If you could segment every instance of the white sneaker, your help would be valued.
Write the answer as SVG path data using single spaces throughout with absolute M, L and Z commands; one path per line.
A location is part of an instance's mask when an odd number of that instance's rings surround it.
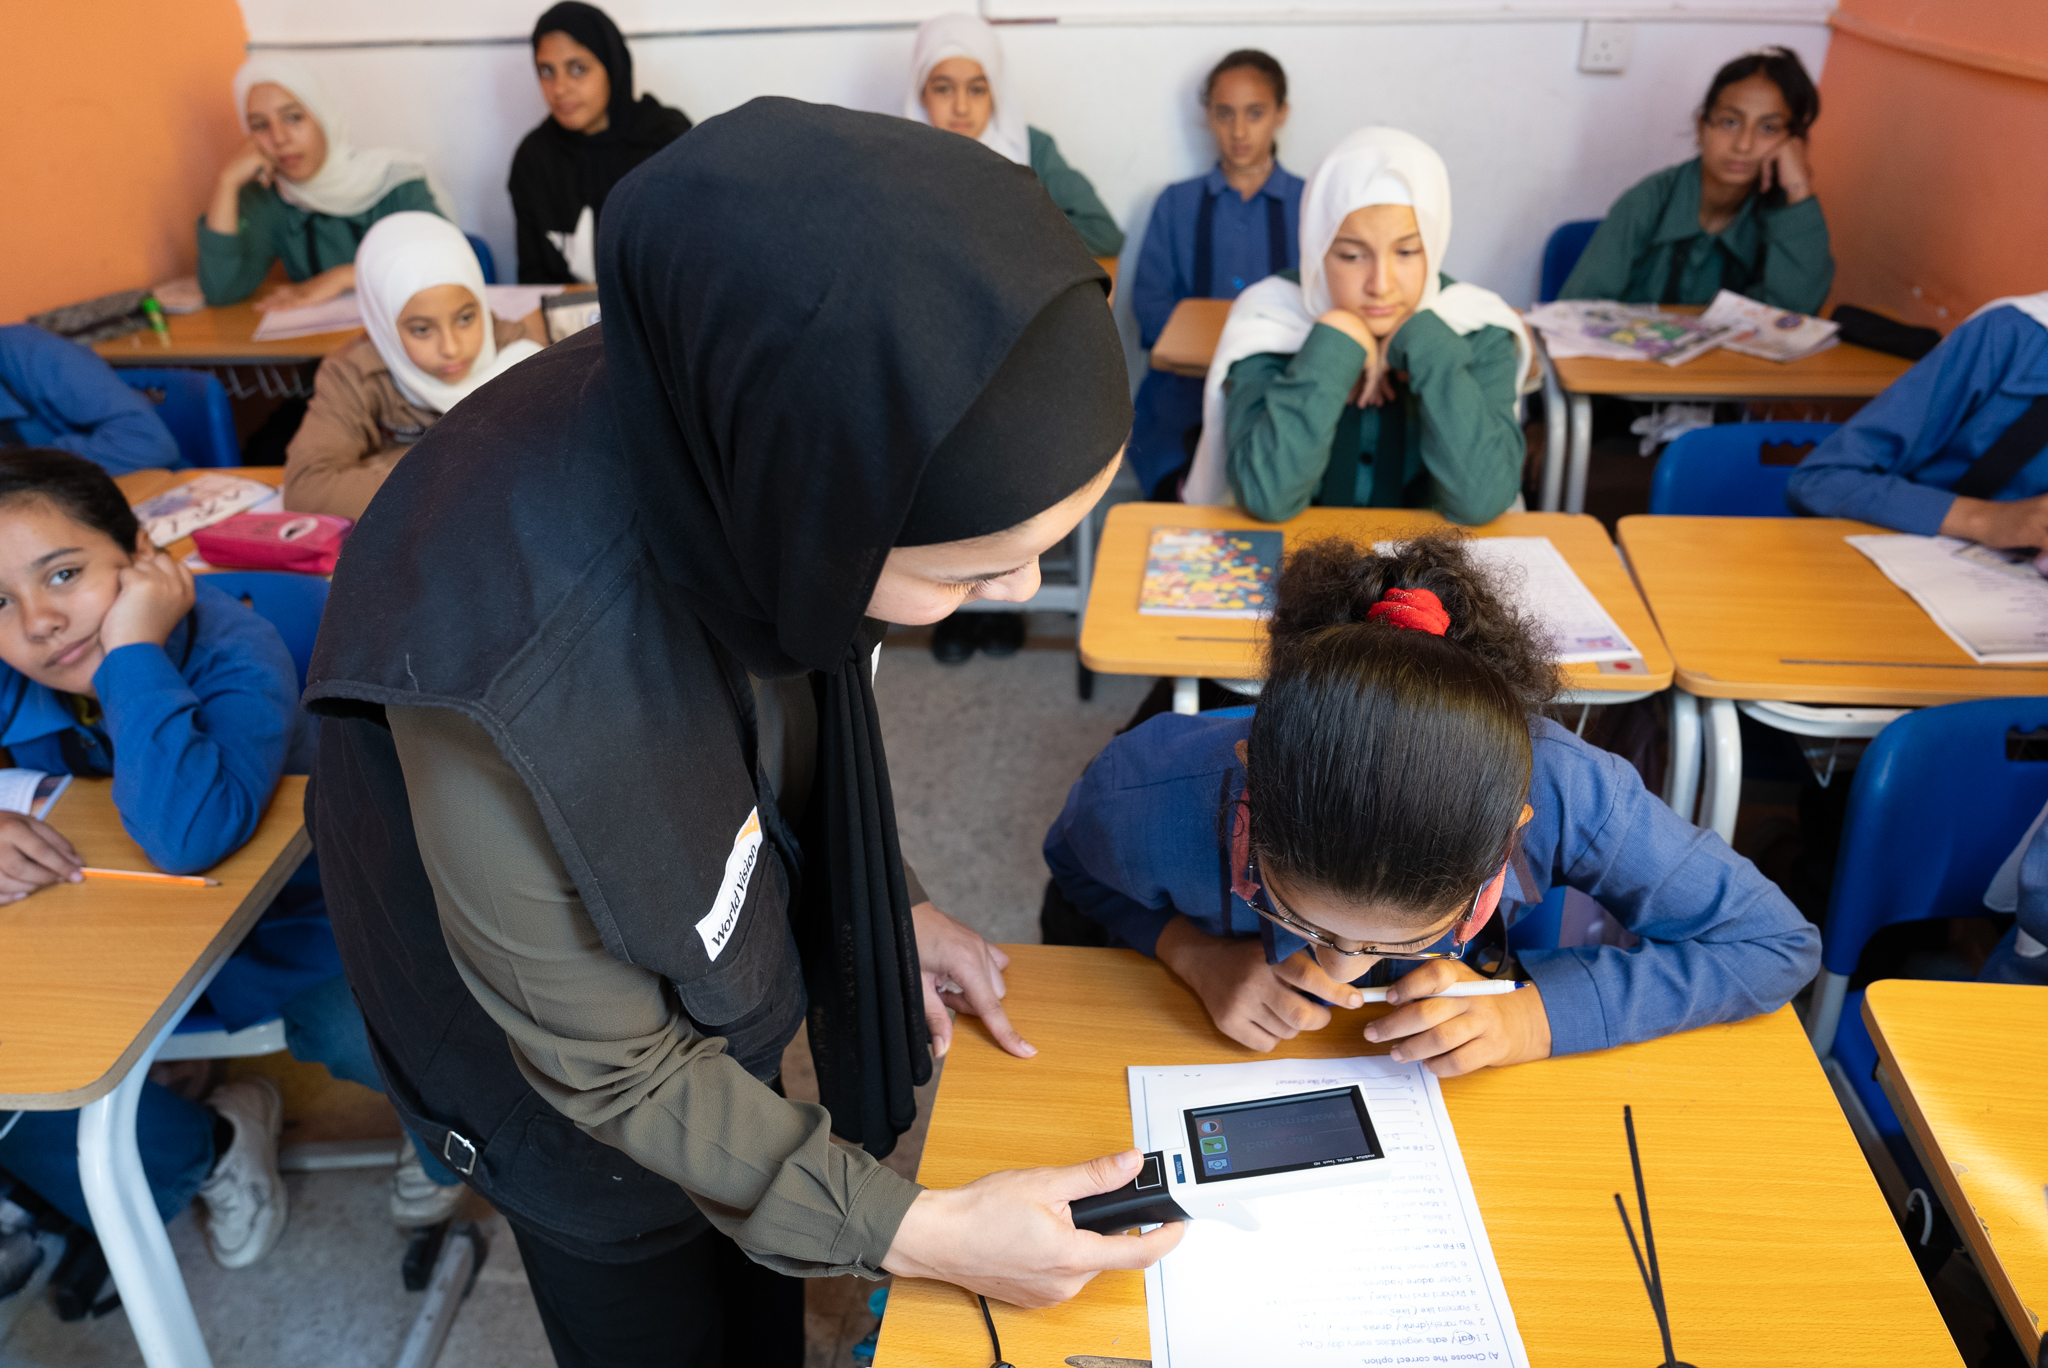
M 219 1087 L 207 1098 L 207 1105 L 231 1123 L 235 1139 L 196 1194 L 206 1210 L 205 1235 L 210 1254 L 222 1268 L 236 1269 L 252 1265 L 272 1248 L 284 1230 L 287 1217 L 286 1192 L 277 1167 L 277 1151 L 282 1121 L 282 1101 L 277 1089 L 269 1079 L 254 1075 Z
M 408 1137 L 402 1141 L 393 1177 L 390 1204 L 391 1216 L 395 1223 L 403 1227 L 432 1226 L 450 1219 L 466 1193 L 463 1185 L 443 1186 L 433 1181 L 426 1173 L 417 1150 Z

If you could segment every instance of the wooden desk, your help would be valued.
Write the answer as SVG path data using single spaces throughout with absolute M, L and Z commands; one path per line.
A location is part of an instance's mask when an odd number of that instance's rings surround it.
M 1286 538 L 1283 549 L 1319 536 L 1342 534 L 1364 543 L 1450 526 L 1439 514 L 1424 510 L 1312 508 L 1283 524 L 1262 523 L 1236 508 L 1126 502 L 1110 509 L 1096 556 L 1095 572 L 1079 645 L 1083 664 L 1103 673 L 1246 679 L 1258 675 L 1266 630 L 1262 620 L 1145 616 L 1138 611 L 1139 590 L 1152 529 L 1160 526 L 1280 530 Z M 1641 667 L 1623 673 L 1584 663 L 1565 667 L 1571 702 L 1623 702 L 1669 687 L 1674 667 L 1648 611 L 1598 521 L 1584 515 L 1509 514 L 1469 531 L 1474 536 L 1547 536 L 1643 654 Z
M 53 886 L 0 909 L 0 965 L 5 965 L 6 987 L 0 994 L 0 1110 L 78 1108 L 110 1092 L 217 962 L 231 951 L 311 848 L 303 827 L 304 776 L 283 779 L 251 840 L 211 872 L 221 885 L 204 888 L 98 881 Z M 111 796 L 111 780 L 75 779 L 48 818 L 93 866 L 145 870 L 153 866 L 123 829 Z
M 149 329 L 93 345 L 93 350 L 114 367 L 200 367 L 251 365 L 291 366 L 319 360 L 363 334 L 359 328 L 280 341 L 255 341 L 253 335 L 261 317 L 249 300 L 235 305 L 205 308 L 195 313 L 166 316 L 171 341 L 166 345 Z
M 1676 1347 L 1682 1360 L 1716 1368 L 1955 1365 L 1961 1362 L 1791 1009 L 1639 1045 L 1446 1080 L 1443 1091 L 1531 1362 L 1539 1368 L 1645 1368 L 1661 1359 L 1657 1330 L 1611 1195 L 1634 1196 L 1620 1108 L 1633 1105 Z M 919 1176 L 928 1186 L 954 1186 L 998 1168 L 1071 1163 L 1131 1146 L 1125 1066 L 1263 1059 L 1215 1032 L 1198 1001 L 1159 964 L 1133 952 L 1010 945 L 1008 1010 L 1040 1055 L 1026 1062 L 1003 1054 L 974 1021 L 963 1016 L 941 1080 Z M 1142 1274 L 1102 1274 L 1069 1304 L 1039 1312 L 992 1305 L 1006 1358 L 1020 1368 L 1057 1368 L 1071 1355 L 1150 1357 Z M 952 1285 L 898 1278 L 882 1324 L 877 1368 L 988 1363 L 988 1339 L 973 1298 Z M 1339 1057 L 1367 1053 L 1359 1029 L 1383 1008 L 1337 1013 L 1330 1028 L 1282 1045 L 1275 1057 Z
M 1200 378 L 1205 378 L 1233 300 L 1184 298 L 1177 304 L 1151 350 L 1151 368 L 1175 374 Z
M 2048 988 L 1995 984 L 1885 980 L 1869 985 L 1862 1013 L 1879 1054 L 1885 1086 L 1917 1151 L 2030 1364 L 2041 1351 L 2044 1330 L 2036 1317 L 2048 1312 L 2048 1102 L 2037 1046 L 2048 1037 Z
M 209 473 L 220 473 L 243 477 L 281 487 L 284 477 L 284 467 L 249 467 L 238 466 L 207 469 L 168 470 L 154 468 L 134 471 L 116 478 L 116 482 L 131 504 L 139 503 L 160 493 Z M 188 536 L 163 549 L 175 558 L 182 559 L 196 550 L 196 543 Z
M 1620 542 L 1674 660 L 1679 691 L 1672 695 L 1673 748 L 1667 797 L 1681 814 L 1688 811 L 1702 743 L 1713 760 L 1701 806 L 1703 825 L 1730 836 L 1742 762 L 1736 700 L 1761 721 L 1787 730 L 1784 717 L 1758 716 L 1758 702 L 1916 707 L 1980 698 L 2048 694 L 2048 666 L 1977 665 L 1906 595 L 1843 538 L 1888 529 L 1837 519 L 1631 516 L 1619 522 Z M 1698 722 L 1695 699 L 1710 699 L 1704 727 Z
M 1605 395 L 1633 400 L 1709 402 L 1804 398 L 1873 398 L 1911 367 L 1911 361 L 1841 342 L 1832 348 L 1792 363 L 1774 362 L 1718 348 L 1680 366 L 1590 358 L 1552 358 L 1544 352 L 1549 445 L 1543 482 L 1542 507 L 1553 510 L 1561 504 L 1566 511 L 1582 511 L 1591 437 L 1591 395 Z M 1701 306 L 1664 306 L 1671 312 L 1699 314 Z M 1561 461 L 1567 442 L 1570 455 Z

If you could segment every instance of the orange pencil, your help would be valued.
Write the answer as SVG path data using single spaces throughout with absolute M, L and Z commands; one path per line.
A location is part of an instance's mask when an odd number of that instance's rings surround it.
M 202 876 L 180 876 L 151 871 L 138 871 L 85 867 L 80 872 L 87 877 L 113 880 L 170 884 L 199 887 L 219 886 L 220 881 Z

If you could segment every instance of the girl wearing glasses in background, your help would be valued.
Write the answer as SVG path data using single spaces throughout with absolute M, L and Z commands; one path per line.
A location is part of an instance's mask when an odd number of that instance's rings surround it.
M 1817 971 L 1819 933 L 1753 865 L 1652 797 L 1628 763 L 1581 740 L 1537 711 L 1557 690 L 1556 668 L 1536 635 L 1453 539 L 1432 536 L 1381 554 L 1333 540 L 1297 549 L 1280 579 L 1264 690 L 1254 717 L 1162 715 L 1112 741 L 1074 788 L 1044 847 L 1059 892 L 1119 943 L 1158 957 L 1195 991 L 1223 1033 L 1258 1051 L 1330 1022 L 1327 1004 L 1360 1005 L 1353 985 L 1385 960 L 1392 1012 L 1366 1028 L 1366 1037 L 1443 1075 L 1615 1045 L 1776 1010 Z M 1519 972 L 1533 987 L 1490 997 L 1434 997 L 1453 983 L 1485 977 L 1465 953 L 1489 919 L 1511 920 L 1561 885 L 1592 896 L 1636 939 L 1634 944 L 1521 949 Z

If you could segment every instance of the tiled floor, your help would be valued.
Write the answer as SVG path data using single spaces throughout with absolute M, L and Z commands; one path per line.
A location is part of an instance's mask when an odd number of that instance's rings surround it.
M 877 687 L 905 850 L 939 905 L 997 940 L 1033 941 L 1045 873 L 1038 845 L 1075 777 L 1135 706 L 1150 681 L 1101 677 L 1091 703 L 1076 700 L 1074 656 L 1064 649 L 1031 649 L 1011 659 L 942 667 L 910 639 L 884 653 Z M 387 1169 L 289 1176 L 292 1222 L 277 1249 L 255 1268 L 229 1274 L 210 1263 L 189 1213 L 171 1222 L 171 1236 L 217 1368 L 383 1368 L 394 1361 L 421 1299 L 398 1280 L 404 1237 L 386 1217 Z M 484 1221 L 489 1255 L 439 1361 L 443 1368 L 545 1368 L 551 1361 L 512 1237 L 493 1214 Z M 0 1368 L 129 1368 L 142 1362 L 122 1312 L 78 1324 L 60 1324 L 44 1305 L 31 1305 L 0 1344 Z M 815 1281 L 807 1287 L 808 1368 L 850 1368 L 849 1348 L 874 1326 L 865 1304 L 873 1283 L 850 1278 Z M 319 1079 L 293 1081 L 291 1095 L 319 1113 L 375 1135 L 375 1115 L 344 1085 L 324 1086 Z M 784 1067 L 791 1094 L 815 1093 L 801 1039 Z M 923 1138 L 921 1124 L 888 1161 L 913 1174 Z M 1033 628 L 1061 629 L 1064 619 L 1045 619 Z M 928 1116 L 930 1086 L 920 1108 Z

